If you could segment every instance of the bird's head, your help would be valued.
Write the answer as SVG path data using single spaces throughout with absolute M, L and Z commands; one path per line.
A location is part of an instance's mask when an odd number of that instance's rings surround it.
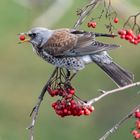
M 21 42 L 20 40 L 20 43 L 28 42 L 32 44 L 33 46 L 34 47 L 41 48 L 44 43 L 46 43 L 51 36 L 53 32 L 53 30 L 50 30 L 46 28 L 40 27 L 37 27 L 33 28 L 27 32 L 19 34 L 22 36 L 26 36 L 24 38 L 20 38 Z

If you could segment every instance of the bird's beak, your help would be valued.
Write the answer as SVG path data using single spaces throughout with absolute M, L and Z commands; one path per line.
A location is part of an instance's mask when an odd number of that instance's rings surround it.
M 20 45 L 21 43 L 30 42 L 31 38 L 28 34 L 29 33 L 20 33 L 19 35 L 18 33 L 20 41 L 19 40 Z M 25 37 L 25 39 L 22 39 L 22 37 Z
M 30 39 L 26 39 L 19 42 L 20 43 L 30 42 Z

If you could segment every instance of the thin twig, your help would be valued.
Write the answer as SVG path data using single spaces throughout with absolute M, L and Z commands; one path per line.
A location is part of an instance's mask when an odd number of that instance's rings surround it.
M 135 82 L 137 83 L 134 83 L 127 85 L 126 86 L 117 88 L 109 91 L 105 91 L 101 90 L 101 91 L 103 94 L 99 96 L 88 101 L 87 102 L 88 105 L 90 105 L 94 103 L 107 96 L 116 92 L 123 91 L 123 90 L 137 86 L 139 86 L 140 84 L 140 82 Z
M 140 108 L 140 105 L 137 106 L 128 114 L 124 117 L 116 124 L 102 136 L 99 140 L 106 140 L 109 135 L 115 132 L 116 132 L 116 129 L 117 131 L 119 127 L 126 121 L 130 118 L 133 117 L 134 112 L 138 109 Z
M 140 25 L 137 20 L 140 15 L 140 12 L 135 15 L 133 15 L 129 16 L 125 23 L 124 22 L 123 28 L 127 27 L 125 26 L 130 26 L 130 29 L 131 27 L 134 32 L 135 30 L 137 34 L 140 33 Z M 130 24 L 130 22 L 131 22 L 131 23 Z
M 29 130 L 30 136 L 29 140 L 33 140 L 33 132 L 34 128 L 38 113 L 39 109 L 40 106 L 46 91 L 49 85 L 52 78 L 55 74 L 57 70 L 57 67 L 56 67 L 49 79 L 43 88 L 39 97 L 38 98 L 38 102 L 37 103 L 30 114 L 31 117 L 32 115 L 32 121 L 30 125 L 27 129 Z

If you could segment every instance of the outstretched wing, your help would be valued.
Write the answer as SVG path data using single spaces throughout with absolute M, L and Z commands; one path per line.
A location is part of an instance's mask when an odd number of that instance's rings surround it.
M 50 54 L 54 56 L 65 56 L 69 57 L 74 56 L 76 57 L 89 54 L 99 53 L 99 52 L 108 50 L 119 47 L 118 45 L 112 44 L 106 44 L 96 41 L 95 40 L 95 36 L 98 35 L 98 36 L 100 35 L 92 32 L 89 32 L 81 31 L 66 29 L 60 29 L 55 31 L 50 39 L 43 45 L 43 49 L 49 53 Z

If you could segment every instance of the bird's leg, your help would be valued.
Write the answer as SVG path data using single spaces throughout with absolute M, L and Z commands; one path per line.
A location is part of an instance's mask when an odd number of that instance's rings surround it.
M 69 70 L 67 68 L 66 71 L 65 83 L 69 85 L 70 83 L 70 79 L 69 79 L 71 74 Z
M 66 77 L 66 81 L 70 81 L 76 76 L 77 72 L 76 72 L 72 74 L 71 73 L 67 68 L 66 71 L 67 69 Z
M 69 80 L 71 74 L 69 70 L 67 68 L 66 71 L 66 81 L 70 81 Z

